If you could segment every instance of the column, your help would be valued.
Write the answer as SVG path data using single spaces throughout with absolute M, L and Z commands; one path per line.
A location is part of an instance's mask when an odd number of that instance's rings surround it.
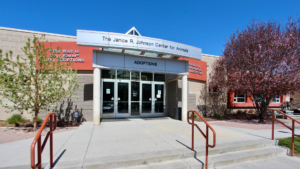
M 187 121 L 187 110 L 188 112 L 187 107 L 187 75 L 184 75 L 182 78 L 182 110 L 181 117 L 182 121 Z
M 96 125 L 100 125 L 100 112 L 101 108 L 100 101 L 100 82 L 101 72 L 100 68 L 94 68 L 94 74 L 93 72 L 94 77 L 93 88 L 93 124 Z

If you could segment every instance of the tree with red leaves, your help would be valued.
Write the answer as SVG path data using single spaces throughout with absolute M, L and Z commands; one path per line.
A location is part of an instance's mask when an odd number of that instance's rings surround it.
M 225 45 L 225 48 L 220 57 L 213 65 L 213 70 L 211 74 L 210 87 L 216 87 L 221 92 L 238 92 L 246 96 L 250 96 L 257 111 L 260 117 L 260 123 L 264 123 L 265 110 L 266 111 L 270 103 L 275 96 L 280 96 L 285 95 L 290 92 L 300 91 L 300 24 L 290 18 L 289 21 L 285 26 L 277 22 L 258 22 L 254 21 L 245 29 L 241 31 L 237 30 L 235 34 L 233 34 Z

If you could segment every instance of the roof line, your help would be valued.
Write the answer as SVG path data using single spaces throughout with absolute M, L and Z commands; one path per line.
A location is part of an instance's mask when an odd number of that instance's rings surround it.
M 202 56 L 211 57 L 221 57 L 216 55 L 207 54 L 202 53 Z
M 15 31 L 20 32 L 33 33 L 40 34 L 51 35 L 63 37 L 74 38 L 78 38 L 75 36 L 68 35 L 58 34 L 44 32 L 34 31 L 19 29 L 4 27 L 0 27 L 0 30 L 2 30 Z

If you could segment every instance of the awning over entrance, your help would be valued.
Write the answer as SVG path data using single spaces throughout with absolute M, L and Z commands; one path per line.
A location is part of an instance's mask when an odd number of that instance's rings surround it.
M 77 45 L 93 46 L 100 47 L 100 50 L 114 50 L 114 48 L 117 52 L 124 53 L 129 53 L 141 56 L 142 57 L 153 57 L 174 58 L 183 57 L 197 59 L 201 60 L 202 56 L 202 49 L 187 45 L 169 41 L 165 40 L 147 37 L 141 36 L 137 36 L 128 34 L 124 34 L 107 32 L 95 31 L 81 30 L 77 30 Z
M 132 55 L 122 53 L 118 53 L 120 54 L 108 52 L 94 51 L 93 58 L 93 68 L 110 69 L 132 70 L 137 71 L 154 72 L 167 74 L 188 75 L 189 73 L 189 65 L 188 61 L 180 60 L 151 58 L 140 57 Z

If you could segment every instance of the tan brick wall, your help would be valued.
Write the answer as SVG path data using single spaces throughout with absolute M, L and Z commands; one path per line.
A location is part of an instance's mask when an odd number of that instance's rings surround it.
M 2 49 L 3 56 L 6 52 L 13 51 L 13 56 L 21 55 L 20 56 L 20 57 L 24 57 L 23 51 L 20 49 L 25 45 L 28 40 L 28 38 L 33 39 L 34 36 L 39 37 L 43 34 L 45 34 L 45 40 L 50 41 L 48 42 L 63 41 L 69 41 L 76 42 L 76 36 L 70 36 L 64 35 L 54 34 L 39 32 L 22 30 L 6 28 L 0 27 L 0 49 Z M 14 113 L 20 113 L 15 111 L 15 112 L 7 114 L 4 108 L 0 106 L 0 120 L 5 120 L 9 117 Z M 32 115 L 27 113 L 28 112 L 24 112 L 23 115 L 25 118 L 30 119 L 32 118 Z M 5 103 L 12 104 L 7 100 L 0 97 L 0 99 Z
M 202 93 L 204 94 L 201 96 L 204 97 L 206 102 L 206 112 L 207 116 L 212 116 L 215 114 L 223 114 L 226 110 L 227 112 L 227 93 L 223 94 L 222 95 L 218 94 L 209 95 L 208 90 L 210 78 L 210 75 L 209 75 L 212 71 L 212 66 L 215 61 L 219 58 L 218 56 L 203 54 L 202 57 L 202 61 L 208 62 L 207 63 L 207 76 L 206 87 L 206 91 Z
M 293 102 L 297 105 L 295 106 L 292 105 L 291 108 L 294 109 L 300 109 L 300 93 L 299 92 L 295 92 L 289 96 L 291 97 L 289 98 L 293 98 Z

